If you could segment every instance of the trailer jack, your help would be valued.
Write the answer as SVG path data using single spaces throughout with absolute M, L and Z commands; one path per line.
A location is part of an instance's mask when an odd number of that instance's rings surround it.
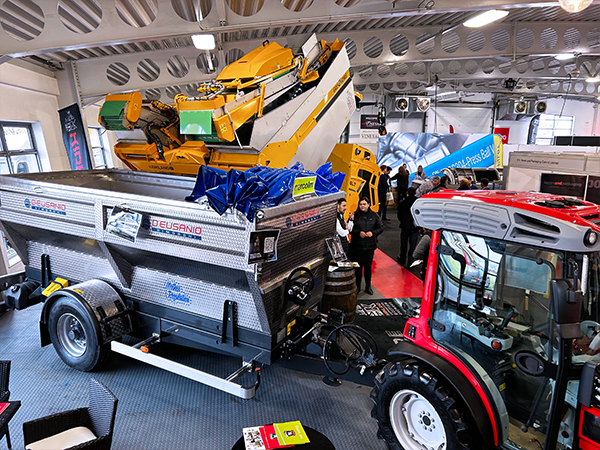
M 249 399 L 253 398 L 260 384 L 260 369 L 255 366 L 255 361 L 246 362 L 237 370 L 225 379 L 216 376 L 170 360 L 144 351 L 140 348 L 113 341 L 110 348 L 115 352 L 182 376 L 231 394 L 243 399 Z M 233 382 L 244 374 L 252 372 L 253 370 L 256 375 L 256 382 L 249 388 Z

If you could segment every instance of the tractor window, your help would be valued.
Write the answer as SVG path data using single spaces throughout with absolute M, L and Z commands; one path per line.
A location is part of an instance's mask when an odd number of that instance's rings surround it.
M 484 372 L 489 376 L 496 388 L 495 394 L 498 401 L 503 403 L 511 420 L 509 429 L 510 439 L 528 449 L 540 449 L 535 440 L 543 444 L 553 380 L 528 374 L 518 368 L 514 361 L 516 353 L 526 350 L 546 361 L 554 362 L 557 356 L 555 324 L 552 319 L 550 296 L 550 281 L 562 274 L 563 254 L 460 233 L 444 231 L 440 240 L 436 299 L 432 319 L 444 326 L 432 327 L 432 336 L 434 340 L 480 372 Z M 521 426 L 527 426 L 528 432 L 521 431 Z

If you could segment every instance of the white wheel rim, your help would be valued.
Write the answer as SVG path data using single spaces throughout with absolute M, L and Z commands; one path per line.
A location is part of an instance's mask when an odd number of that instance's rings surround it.
M 389 409 L 390 421 L 397 439 L 405 450 L 445 450 L 447 446 L 446 434 L 440 416 L 431 403 L 423 396 L 412 390 L 405 389 L 397 392 L 393 397 L 390 403 Z
M 87 340 L 84 327 L 77 318 L 77 317 L 69 313 L 65 313 L 58 318 L 56 329 L 57 336 L 62 347 L 73 357 L 80 357 L 85 353 Z

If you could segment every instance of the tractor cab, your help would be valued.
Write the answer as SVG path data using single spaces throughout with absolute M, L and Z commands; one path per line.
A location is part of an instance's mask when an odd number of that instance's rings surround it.
M 418 226 L 433 230 L 420 316 L 409 319 L 404 331 L 408 341 L 389 353 L 397 359 L 395 368 L 388 365 L 376 382 L 375 409 L 381 432 L 388 441 L 396 439 L 401 448 L 427 449 L 498 448 L 543 450 L 558 449 L 600 450 L 600 248 L 599 205 L 542 194 L 504 192 L 442 192 L 422 197 L 412 208 Z

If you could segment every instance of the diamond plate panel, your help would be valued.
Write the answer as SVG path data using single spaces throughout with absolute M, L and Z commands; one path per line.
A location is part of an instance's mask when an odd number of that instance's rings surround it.
M 115 303 L 119 303 L 125 310 L 126 306 L 118 292 L 105 282 L 98 280 L 90 280 L 85 282 L 74 285 L 66 289 L 75 293 L 84 298 L 94 312 L 98 320 L 102 334 L 103 342 L 106 343 L 132 332 L 131 323 L 128 318 L 118 318 L 109 322 L 110 329 L 111 333 L 108 333 L 107 325 L 102 322 L 102 318 L 96 309 L 101 306 L 108 317 L 120 312 Z

